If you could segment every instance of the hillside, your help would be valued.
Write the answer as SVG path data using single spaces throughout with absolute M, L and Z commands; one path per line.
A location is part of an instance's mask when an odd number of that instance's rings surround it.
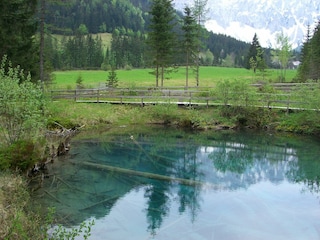
M 121 34 L 127 35 L 130 32 L 143 34 L 147 32 L 149 17 L 150 0 L 145 0 L 74 0 L 64 4 L 51 3 L 47 6 L 46 23 L 50 31 L 54 34 L 71 36 L 75 34 L 81 25 L 85 26 L 89 34 L 101 34 L 104 51 L 110 44 L 110 35 L 116 30 Z M 207 32 L 208 37 L 203 40 L 203 53 L 209 50 L 213 58 L 208 65 L 239 66 L 243 66 L 243 58 L 247 53 L 249 48 L 249 44 L 228 36 L 220 34 L 215 34 L 211 32 Z M 181 12 L 177 12 L 177 18 L 182 16 Z
M 102 42 L 102 47 L 105 52 L 106 50 L 106 49 L 111 47 L 111 43 L 112 35 L 111 33 L 95 33 L 97 34 L 92 34 L 92 36 L 95 40 L 96 37 L 101 38 Z M 61 44 L 63 42 L 63 38 L 67 36 L 60 34 L 52 34 L 52 38 L 57 40 L 60 48 L 62 47 Z
M 47 7 L 46 22 L 52 32 L 62 34 L 71 34 L 75 32 L 81 24 L 85 25 L 90 33 L 108 32 L 111 33 L 117 28 L 129 29 L 135 32 L 144 30 L 147 16 L 148 15 L 146 10 L 148 5 L 148 1 L 134 0 L 87 0 L 74 0 L 63 3 L 52 2 L 48 3 Z

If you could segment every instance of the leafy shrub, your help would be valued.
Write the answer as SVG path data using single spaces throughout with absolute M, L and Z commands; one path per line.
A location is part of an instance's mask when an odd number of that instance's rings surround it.
M 164 123 L 165 124 L 169 124 L 178 119 L 179 117 L 177 113 L 177 106 L 173 104 L 160 104 L 152 107 L 151 112 L 152 117 L 157 121 L 160 121 Z
M 50 240 L 73 240 L 77 237 L 81 236 L 83 238 L 81 239 L 88 240 L 91 235 L 91 229 L 94 224 L 95 224 L 94 220 L 92 220 L 88 222 L 82 222 L 79 227 L 71 228 L 73 229 L 68 230 L 60 225 L 55 228 L 54 229 L 52 233 L 50 234 L 49 235 L 47 239 Z
M 309 81 L 307 85 L 299 85 L 294 89 L 293 90 L 293 98 L 299 103 L 296 107 L 311 109 L 320 110 L 320 103 L 319 105 L 320 99 L 320 82 L 318 83 L 314 83 L 316 82 Z
M 4 147 L 0 152 L 1 161 L 0 162 L 0 168 L 5 169 L 9 168 L 14 170 L 18 169 L 22 171 L 26 171 L 41 159 L 41 154 L 40 152 L 32 141 L 20 140 L 13 143 L 9 146 L 8 147 Z
M 230 104 L 240 106 L 249 106 L 253 105 L 254 102 L 256 97 L 256 89 L 255 89 L 247 83 L 243 81 L 235 80 L 224 80 L 219 82 L 218 82 L 217 86 L 215 90 L 212 94 L 216 96 L 222 101 L 225 106 Z
M 277 130 L 281 131 L 285 131 L 298 133 L 305 134 L 315 134 L 320 135 L 320 117 L 319 112 L 311 111 L 300 111 L 302 112 L 297 112 L 289 114 L 284 115 L 283 118 L 280 123 L 277 127 Z
M 244 107 L 234 106 L 226 106 L 220 108 L 220 113 L 223 117 L 231 119 L 236 123 L 238 127 L 264 128 L 265 127 L 271 122 L 275 119 L 276 116 L 272 114 L 272 112 L 267 109 L 261 108 Z
M 7 146 L 17 141 L 24 139 L 34 139 L 40 136 L 45 127 L 44 107 L 46 106 L 44 97 L 42 91 L 41 86 L 33 83 L 32 84 L 30 74 L 26 78 L 23 71 L 18 67 L 13 68 L 10 62 L 4 57 L 1 63 L 0 74 L 0 130 L 2 140 Z

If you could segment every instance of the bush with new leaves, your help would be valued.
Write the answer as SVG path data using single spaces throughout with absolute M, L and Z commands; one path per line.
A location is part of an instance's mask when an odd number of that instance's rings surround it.
M 4 57 L 1 62 L 0 75 L 0 127 L 2 136 L 5 141 L 5 144 L 9 145 L 18 140 L 37 137 L 39 132 L 45 125 L 43 115 L 44 99 L 41 87 L 31 82 L 31 78 L 29 74 L 27 77 L 19 67 L 12 67 L 10 62 Z
M 42 135 L 45 128 L 44 108 L 45 104 L 42 90 L 40 86 L 31 82 L 30 74 L 26 76 L 19 66 L 13 67 L 6 57 L 3 57 L 0 68 L 0 137 L 1 161 L 3 162 L 7 159 L 2 159 L 6 155 L 4 149 L 8 149 L 15 144 L 23 142 L 26 149 L 29 149 L 33 146 L 32 142 L 37 142 Z M 24 159 L 33 159 L 33 151 L 25 151 L 30 154 L 30 158 L 24 155 Z M 28 163 L 23 163 L 24 167 L 28 165 Z M 19 161 L 19 159 L 15 159 L 15 161 Z M 11 162 L 9 165 L 13 167 Z

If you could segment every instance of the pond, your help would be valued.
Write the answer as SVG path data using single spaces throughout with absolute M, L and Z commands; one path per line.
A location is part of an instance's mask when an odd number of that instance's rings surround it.
M 221 131 L 187 132 L 171 128 L 147 127 L 140 129 L 130 129 L 120 128 L 94 133 L 81 133 L 73 139 L 71 151 L 67 156 L 60 158 L 50 166 L 50 174 L 42 189 L 38 190 L 33 199 L 44 207 L 55 207 L 56 214 L 59 223 L 67 227 L 79 226 L 80 222 L 95 220 L 90 239 L 218 239 L 309 239 L 320 239 L 320 147 L 320 141 L 311 137 L 286 134 L 277 134 L 243 131 L 239 132 Z

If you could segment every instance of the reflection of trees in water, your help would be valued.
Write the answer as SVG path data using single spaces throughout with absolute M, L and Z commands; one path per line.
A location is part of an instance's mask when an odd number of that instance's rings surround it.
M 176 176 L 179 178 L 195 180 L 199 180 L 202 174 L 198 167 L 202 163 L 197 161 L 197 148 L 195 147 L 184 145 L 184 152 L 183 156 L 179 158 L 176 162 L 175 166 Z M 201 187 L 196 185 L 197 186 L 191 186 L 179 185 L 178 190 L 179 212 L 184 213 L 188 209 L 190 212 L 191 217 L 191 221 L 194 222 L 196 218 L 197 213 L 200 209 L 200 205 L 199 200 Z
M 212 161 L 214 169 L 212 171 L 212 175 L 217 177 L 212 181 L 224 183 L 224 188 L 232 189 L 236 189 L 240 187 L 246 188 L 249 186 L 258 182 L 267 180 L 274 183 L 278 183 L 286 179 L 286 173 L 291 167 L 291 162 L 297 162 L 298 160 L 295 152 L 291 147 L 279 146 L 269 144 L 260 146 L 254 143 L 248 144 L 245 142 L 232 142 L 229 141 L 225 142 L 216 142 L 211 145 L 210 150 L 207 155 L 210 160 Z
M 160 174 L 172 177 L 208 182 L 221 187 L 220 189 L 231 190 L 246 188 L 260 181 L 267 181 L 278 183 L 286 179 L 296 182 L 303 182 L 309 191 L 319 193 L 319 184 L 320 166 L 319 161 L 320 151 L 317 145 L 307 148 L 299 142 L 292 142 L 288 138 L 279 139 L 271 136 L 231 134 L 213 136 L 188 134 L 180 132 L 165 133 L 152 135 L 144 134 L 133 134 L 135 142 L 131 140 L 128 134 L 105 139 L 106 143 L 92 140 L 78 142 L 80 148 L 76 153 L 75 158 L 83 159 L 97 162 L 101 164 L 111 165 L 134 170 Z M 143 185 L 148 187 L 144 195 L 147 199 L 146 216 L 149 225 L 148 229 L 152 234 L 156 234 L 156 230 L 160 228 L 164 219 L 168 215 L 173 200 L 179 204 L 178 210 L 181 214 L 190 211 L 191 221 L 195 221 L 197 214 L 200 210 L 201 186 L 188 186 L 179 184 L 175 182 L 151 180 L 147 178 L 127 176 L 106 172 L 93 173 L 87 169 L 81 169 L 70 177 L 62 177 L 67 183 L 80 189 L 88 188 L 88 198 L 92 198 L 90 203 L 83 204 L 79 209 L 92 205 L 93 207 L 82 212 L 81 217 L 85 217 L 86 212 L 93 212 L 98 217 L 108 214 L 117 200 L 134 188 Z M 78 201 L 85 198 L 85 194 L 78 191 L 79 197 L 74 197 Z M 111 182 L 113 188 L 118 190 L 117 193 L 110 191 L 108 187 Z M 116 194 L 118 196 L 95 206 L 95 204 L 110 198 Z M 73 183 L 74 178 L 81 178 L 85 181 Z M 67 186 L 62 184 L 66 191 L 70 191 Z M 69 171 L 66 176 L 70 176 L 71 171 Z
M 200 188 L 199 186 L 195 186 L 191 187 L 192 186 L 179 185 L 178 195 L 179 199 L 178 198 L 179 204 L 179 209 L 178 209 L 180 214 L 184 213 L 188 210 L 189 210 L 191 218 L 191 222 L 195 222 L 197 215 L 200 210 Z
M 295 182 L 299 182 L 303 183 L 307 190 L 312 193 L 319 194 L 320 192 L 320 150 L 319 145 L 314 144 L 314 142 L 310 142 L 309 144 L 304 145 L 304 147 L 297 148 L 297 156 L 299 157 L 299 161 L 295 162 L 290 162 L 290 168 L 288 169 L 287 176 L 291 181 Z
M 235 142 L 227 141 L 213 141 L 210 147 L 211 150 L 208 156 L 212 161 L 214 168 L 221 173 L 219 176 L 219 181 L 228 181 L 227 179 L 233 178 L 234 174 L 238 174 L 238 184 L 236 179 L 232 180 L 234 186 L 229 185 L 230 189 L 241 187 L 247 187 L 252 184 L 256 183 L 260 181 L 267 180 L 273 183 L 278 183 L 286 179 L 293 182 L 299 182 L 303 183 L 307 190 L 313 193 L 320 193 L 320 151 L 319 144 L 313 140 L 309 141 L 308 137 L 304 137 L 303 139 L 290 137 L 284 138 L 280 138 L 267 136 L 267 137 L 258 139 L 258 144 L 251 140 L 248 142 L 243 138 L 243 142 L 234 138 Z
M 179 139 L 174 142 L 170 142 L 169 147 L 163 143 L 167 141 L 162 139 L 162 144 L 157 145 L 156 149 L 151 147 L 150 151 L 155 155 L 160 154 L 173 156 L 176 160 L 173 169 L 167 171 L 176 177 L 188 179 L 209 181 L 222 187 L 220 189 L 233 190 L 240 188 L 246 188 L 261 181 L 268 181 L 277 184 L 287 179 L 290 181 L 292 178 L 289 173 L 292 172 L 295 179 L 303 178 L 309 189 L 315 191 L 319 191 L 319 179 L 311 178 L 300 170 L 309 166 L 307 162 L 305 167 L 301 166 L 300 160 L 301 156 L 298 155 L 299 146 L 294 143 L 290 143 L 290 139 L 280 138 L 268 136 L 266 139 L 259 137 L 257 142 L 253 137 L 248 142 L 246 137 L 229 141 L 216 139 L 206 142 L 206 147 L 200 146 L 187 141 L 185 142 Z M 200 209 L 200 198 L 201 188 L 179 185 L 177 192 L 177 200 L 179 204 L 179 212 L 183 213 L 189 210 L 192 222 L 196 219 L 197 213 Z M 161 209 L 170 209 L 163 206 L 169 204 L 163 200 Z M 317 169 L 319 174 L 318 164 L 314 164 L 313 169 Z M 155 219 L 152 223 L 161 223 Z M 157 228 L 161 225 L 149 225 Z M 173 188 L 168 188 L 167 191 L 172 191 Z M 157 159 L 161 162 L 161 158 Z
M 199 200 L 200 190 L 201 186 L 187 186 L 182 184 L 178 184 L 174 182 L 169 182 L 149 181 L 150 186 L 144 196 L 148 198 L 147 217 L 149 225 L 148 229 L 154 236 L 156 233 L 156 229 L 160 228 L 164 217 L 169 213 L 170 207 L 170 195 L 174 195 L 175 187 L 177 184 L 177 198 L 173 199 L 179 203 L 179 212 L 183 213 L 188 209 L 191 215 L 191 221 L 194 221 L 200 208 Z M 179 178 L 197 181 L 201 173 L 198 169 L 199 162 L 197 162 L 196 154 L 197 150 L 197 146 L 190 142 L 184 142 L 183 144 L 179 138 L 174 141 L 161 141 L 161 144 L 156 144 L 154 148 L 150 144 L 149 149 L 150 154 L 157 162 L 159 166 L 156 166 L 157 172 L 167 176 L 171 176 L 175 178 Z
M 145 192 L 144 196 L 148 199 L 147 202 L 148 206 L 146 209 L 146 215 L 147 221 L 149 225 L 148 230 L 152 235 L 156 235 L 156 229 L 158 229 L 162 226 L 163 219 L 168 213 L 170 208 L 169 206 L 170 202 L 169 201 L 170 197 L 169 196 L 170 192 L 169 188 L 171 183 L 166 181 L 148 180 L 148 187 Z M 140 145 L 141 146 L 140 150 L 146 152 L 149 156 L 149 163 L 151 160 L 153 164 L 148 166 L 151 167 L 146 171 L 155 172 L 169 177 L 172 173 L 172 166 L 175 162 L 170 158 L 164 155 L 163 148 L 156 144 L 156 149 L 152 149 L 153 144 L 146 144 L 145 142 Z
M 168 200 L 170 199 L 168 195 L 168 184 L 159 182 L 161 183 L 154 184 L 148 187 L 145 193 L 145 198 L 149 198 L 147 202 L 148 206 L 146 210 L 146 215 L 149 226 L 148 227 L 149 232 L 153 235 L 157 234 L 156 233 L 156 229 L 158 229 L 162 226 L 163 219 L 169 212 L 169 208 L 170 210 L 169 204 L 170 204 Z
M 250 150 L 238 147 L 238 144 L 234 143 L 235 146 L 232 148 L 225 146 L 224 147 L 220 146 L 216 151 L 209 154 L 209 158 L 213 160 L 213 164 L 216 169 L 224 173 L 228 171 L 235 173 L 242 173 L 252 165 L 253 161 L 253 154 Z

